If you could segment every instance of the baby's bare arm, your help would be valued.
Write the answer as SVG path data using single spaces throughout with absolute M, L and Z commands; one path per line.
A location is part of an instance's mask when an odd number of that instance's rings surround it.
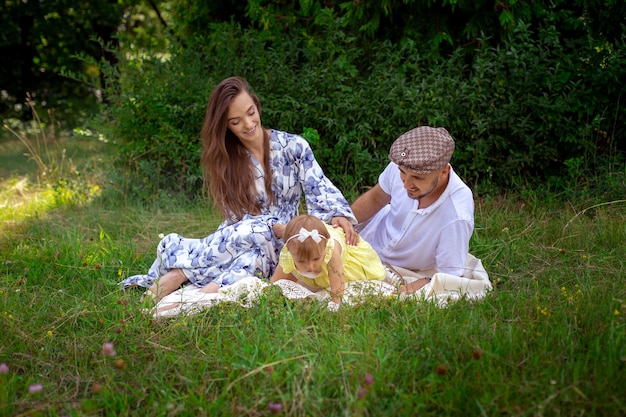
M 275 282 L 282 279 L 287 279 L 292 281 L 297 282 L 296 278 L 291 274 L 290 273 L 288 274 L 284 272 L 283 268 L 279 265 L 278 265 L 275 271 L 270 280 L 270 282 Z
M 332 301 L 338 304 L 340 303 L 345 289 L 345 279 L 343 265 L 341 259 L 341 245 L 337 242 L 335 242 L 332 256 L 328 263 L 328 270 L 330 285 L 330 293 Z

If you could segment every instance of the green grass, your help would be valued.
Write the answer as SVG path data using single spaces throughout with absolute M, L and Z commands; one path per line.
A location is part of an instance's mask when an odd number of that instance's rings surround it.
M 160 235 L 175 231 L 196 238 L 212 232 L 220 220 L 202 203 L 161 196 L 149 204 L 119 199 L 108 145 L 83 138 L 60 138 L 55 153 L 74 146 L 74 153 L 61 164 L 66 174 L 45 180 L 29 162 L 19 142 L 2 139 L 0 153 L 10 148 L 12 167 L 2 164 L 0 194 L 0 361 L 8 366 L 8 372 L 0 375 L 0 416 L 72 415 L 77 416 L 271 415 L 269 403 L 279 403 L 284 416 L 626 416 L 626 203 L 616 200 L 559 201 L 557 197 L 530 193 L 484 198 L 476 203 L 476 231 L 471 244 L 472 252 L 482 259 L 495 288 L 482 302 L 458 301 L 446 308 L 376 297 L 359 306 L 332 314 L 314 302 L 284 300 L 276 288 L 269 287 L 256 305 L 248 309 L 228 302 L 193 316 L 157 321 L 142 313 L 138 291 L 122 292 L 116 284 L 123 277 L 148 270 Z M 115 357 L 104 356 L 102 348 L 105 342 L 114 343 Z M 29 394 L 30 384 L 41 384 L 43 390 Z M 609 203 L 584 211 L 597 203 Z

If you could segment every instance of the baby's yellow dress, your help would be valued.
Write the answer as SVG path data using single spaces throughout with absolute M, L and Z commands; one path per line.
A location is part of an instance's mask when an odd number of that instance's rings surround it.
M 314 278 L 305 277 L 296 270 L 292 256 L 287 249 L 286 244 L 282 249 L 280 255 L 279 263 L 285 273 L 292 273 L 303 283 L 308 287 L 315 289 L 322 289 L 330 287 L 330 282 L 327 269 L 328 263 L 332 256 L 334 245 L 338 242 L 342 249 L 341 254 L 342 262 L 344 269 L 345 282 L 364 280 L 383 280 L 386 276 L 386 272 L 380 258 L 370 244 L 361 238 L 356 246 L 347 245 L 345 239 L 345 234 L 342 228 L 339 227 L 335 228 L 325 223 L 325 225 L 331 237 L 326 244 L 324 259 L 322 265 L 322 270 L 318 276 Z

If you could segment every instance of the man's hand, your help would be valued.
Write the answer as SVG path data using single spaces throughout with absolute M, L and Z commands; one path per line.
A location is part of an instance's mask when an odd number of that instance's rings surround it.
M 410 294 L 415 293 L 415 292 L 423 287 L 431 281 L 431 278 L 422 278 L 414 281 L 410 283 L 400 287 L 400 293 L 403 294 Z

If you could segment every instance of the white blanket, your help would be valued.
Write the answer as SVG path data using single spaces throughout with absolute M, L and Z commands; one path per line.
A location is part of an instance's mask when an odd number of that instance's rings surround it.
M 244 307 L 249 307 L 256 303 L 264 288 L 273 284 L 280 287 L 284 296 L 290 299 L 314 298 L 325 303 L 329 298 L 328 292 L 324 290 L 314 292 L 299 284 L 288 280 L 281 280 L 272 284 L 256 277 L 247 277 L 232 285 L 220 288 L 217 293 L 203 293 L 200 288 L 190 285 L 184 287 L 163 298 L 149 313 L 156 318 L 195 314 L 204 309 L 225 301 L 238 303 Z M 415 299 L 417 302 L 432 301 L 443 307 L 449 302 L 464 297 L 471 299 L 481 299 L 493 288 L 481 261 L 470 254 L 466 262 L 467 278 L 443 273 L 434 273 L 430 282 L 412 295 L 398 295 L 399 298 Z M 388 281 L 358 281 L 346 283 L 342 306 L 358 304 L 366 295 L 389 296 L 396 294 L 397 288 Z M 415 272 L 394 266 L 395 271 L 401 274 L 406 282 L 429 276 L 428 271 Z

